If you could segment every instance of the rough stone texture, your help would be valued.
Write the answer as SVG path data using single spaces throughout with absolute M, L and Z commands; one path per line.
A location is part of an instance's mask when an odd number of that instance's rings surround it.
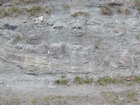
M 89 0 L 87 3 L 87 0 L 69 0 L 56 0 L 52 1 L 48 1 L 40 5 L 47 6 L 53 11 L 49 17 L 47 14 L 41 14 L 37 17 L 33 17 L 19 16 L 16 18 L 12 18 L 7 17 L 0 20 L 0 56 L 5 62 L 9 62 L 13 64 L 21 67 L 26 73 L 33 72 L 37 73 L 56 72 L 92 72 L 96 74 L 97 71 L 104 71 L 99 75 L 109 74 L 115 70 L 117 75 L 119 70 L 124 70 L 124 72 L 129 74 L 136 71 L 136 72 L 140 70 L 140 64 L 139 60 L 140 56 L 140 39 L 140 15 L 136 9 L 131 7 L 134 5 L 133 0 L 126 0 L 125 2 L 122 0 L 117 0 L 116 3 L 120 3 L 124 6 L 119 5 L 111 6 L 114 15 L 108 16 L 101 14 L 101 8 L 102 6 L 112 2 L 112 0 L 100 0 L 100 2 L 97 0 Z M 76 18 L 71 15 L 80 11 L 90 14 L 89 16 L 79 15 Z M 127 8 L 132 11 L 132 14 L 126 15 L 124 11 Z M 118 8 L 123 8 L 123 13 L 119 14 L 116 12 Z M 15 39 L 18 34 L 20 38 L 18 41 L 14 43 Z M 64 4 L 70 7 L 68 9 L 64 9 L 62 5 Z M 37 22 L 37 19 L 41 19 L 41 21 Z
M 4 13 L 3 9 L 16 11 L 16 12 L 0 19 L 0 105 L 73 105 L 136 105 L 140 105 L 140 87 L 139 83 L 140 69 L 140 10 L 139 12 L 133 0 L 115 0 L 115 4 L 110 0 L 0 0 L 0 16 Z M 33 16 L 30 16 L 30 13 L 17 13 L 17 8 L 10 8 L 15 6 L 20 9 L 24 8 L 28 9 L 34 6 L 38 6 L 39 5 L 42 7 L 44 11 L 38 12 Z M 108 76 L 115 79 L 116 83 L 112 83 L 105 86 L 97 85 L 98 80 L 105 80 L 100 77 L 104 77 Z M 85 80 L 89 78 L 93 79 L 92 84 L 76 84 L 74 78 L 76 77 L 81 77 Z M 100 9 L 109 5 L 112 12 L 111 16 L 104 15 Z M 56 85 L 54 81 L 64 79 L 68 80 L 68 85 Z M 122 78 L 122 83 L 118 82 L 118 78 Z M 112 79 L 106 80 L 104 81 L 115 82 Z M 29 3 L 19 3 L 15 1 L 25 2 Z M 125 12 L 130 9 L 130 14 Z M 117 11 L 121 9 L 121 14 Z M 104 98 L 103 93 L 107 93 Z M 109 100 L 105 99 L 109 97 L 111 98 Z M 45 9 L 49 13 L 45 13 Z M 133 79 L 137 77 L 137 81 Z M 112 100 L 112 103 L 108 102 Z

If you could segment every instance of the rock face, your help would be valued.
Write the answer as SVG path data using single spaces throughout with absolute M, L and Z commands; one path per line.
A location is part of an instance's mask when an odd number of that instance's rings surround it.
M 110 73 L 115 71 L 124 70 L 125 73 L 135 72 L 135 71 L 139 72 L 140 70 L 140 15 L 136 9 L 132 8 L 134 0 L 128 0 L 125 2 L 119 0 L 115 3 L 120 3 L 124 5 L 111 5 L 110 9 L 112 9 L 113 13 L 111 16 L 103 15 L 101 11 L 102 6 L 112 2 L 112 0 L 102 0 L 98 1 L 92 0 L 55 0 L 53 1 L 47 1 L 39 5 L 50 7 L 51 11 L 52 11 L 51 15 L 45 14 L 40 13 L 37 17 L 19 16 L 15 18 L 13 17 L 5 17 L 0 20 L 0 58 L 4 60 L 5 62 L 9 62 L 14 65 L 21 67 L 25 73 L 44 73 L 49 72 L 53 73 L 60 72 L 97 72 L 98 70 L 103 71 L 102 74 L 106 73 Z M 126 14 L 125 11 L 126 8 L 130 10 L 132 14 Z M 122 9 L 122 13 L 117 13 L 118 8 Z

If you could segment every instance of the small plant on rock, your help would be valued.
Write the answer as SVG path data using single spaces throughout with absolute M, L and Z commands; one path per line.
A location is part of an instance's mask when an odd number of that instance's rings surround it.
M 16 13 L 20 11 L 20 9 L 16 6 L 12 6 L 12 7 L 8 9 L 8 11 L 15 12 Z
M 120 8 L 118 8 L 117 11 L 117 13 L 122 13 L 124 11 Z
M 128 15 L 132 13 L 130 9 L 125 9 L 125 14 Z
M 113 92 L 102 92 L 103 97 L 108 101 L 112 103 L 118 103 L 118 98 L 117 94 L 116 94 Z
M 0 8 L 0 18 L 2 18 L 8 16 L 9 16 L 9 12 L 3 8 Z
M 78 84 L 83 84 L 84 83 L 84 79 L 78 76 L 77 75 L 74 79 L 74 82 Z
M 140 10 L 140 6 L 136 9 L 138 9 L 139 12 Z
M 27 4 L 25 3 L 30 3 L 36 0 L 19 0 L 19 2 L 23 3 Z
M 128 100 L 129 99 L 133 99 L 137 94 L 136 92 L 129 92 L 127 95 Z
M 140 11 L 140 0 L 135 0 L 135 5 L 137 8 L 137 10 Z M 140 12 L 139 12 L 139 13 L 140 13 Z
M 51 15 L 51 10 L 49 9 L 47 9 L 45 10 L 46 14 Z
M 110 76 L 106 76 L 106 77 L 99 78 L 96 82 L 97 86 L 98 85 L 106 86 L 108 84 L 121 83 L 122 81 L 122 80 L 114 78 L 108 77 Z
M 89 79 L 85 79 L 84 83 L 88 84 L 92 84 L 93 82 L 93 78 L 87 78 Z
M 61 85 L 67 85 L 68 84 L 68 80 L 66 79 L 60 79 L 53 81 L 56 83 L 54 84 Z
M 107 6 L 103 6 L 101 9 L 102 14 L 107 15 L 112 15 L 113 13 L 110 6 L 106 5 Z
M 85 79 L 78 76 L 77 75 L 74 79 L 74 82 L 78 84 L 92 84 L 93 82 L 93 78 L 87 78 Z
M 75 14 L 71 14 L 72 17 L 85 16 L 85 17 L 89 16 L 89 13 L 81 11 L 77 12 L 73 13 Z
M 140 83 L 140 76 L 135 76 L 134 78 L 134 82 Z
M 67 10 L 68 8 L 69 10 L 70 6 L 65 4 L 62 4 L 63 9 Z
M 40 6 L 34 6 L 32 7 L 26 11 L 29 12 L 31 16 L 38 14 L 37 13 L 42 11 L 44 9 Z
M 140 5 L 140 0 L 135 0 L 135 4 L 138 8 Z
M 20 35 L 16 35 L 16 37 L 15 35 L 12 41 L 12 44 L 17 44 L 21 39 Z
M 7 10 L 10 16 L 19 16 L 17 15 L 22 14 L 22 9 L 21 9 L 18 7 L 14 5 L 14 6 L 11 7 Z

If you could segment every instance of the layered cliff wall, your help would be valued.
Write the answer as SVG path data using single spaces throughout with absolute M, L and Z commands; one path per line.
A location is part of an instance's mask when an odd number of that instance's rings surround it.
M 33 73 L 37 74 L 48 73 L 74 72 L 79 73 L 92 73 L 96 76 L 101 76 L 108 75 L 112 76 L 123 75 L 127 75 L 140 74 L 140 12 L 134 0 L 116 0 L 114 4 L 111 0 L 56 0 L 38 1 L 34 2 L 29 0 L 28 2 L 24 1 L 23 2 L 15 1 L 1 1 L 1 14 L 3 13 L 0 20 L 0 47 L 1 69 L 5 69 L 8 67 L 2 66 L 5 61 L 13 65 L 20 67 L 24 73 Z

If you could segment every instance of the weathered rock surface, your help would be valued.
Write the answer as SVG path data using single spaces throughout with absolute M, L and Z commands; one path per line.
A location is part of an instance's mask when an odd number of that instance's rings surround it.
M 71 0 L 63 1 L 57 0 L 53 1 L 48 1 L 43 4 L 41 4 L 42 6 L 46 5 L 53 11 L 49 17 L 47 14 L 41 14 L 34 18 L 32 17 L 29 18 L 26 16 L 14 18 L 7 17 L 0 19 L 0 41 L 1 45 L 0 50 L 0 56 L 5 62 L 9 62 L 12 64 L 20 66 L 26 73 L 33 72 L 37 73 L 56 72 L 92 72 L 96 74 L 97 70 L 103 71 L 100 75 L 113 72 L 115 70 L 118 75 L 117 71 L 122 70 L 129 74 L 133 69 L 133 72 L 140 70 L 139 63 L 140 52 L 139 48 L 140 38 L 140 15 L 137 10 L 130 7 L 134 4 L 133 1 L 128 0 L 124 3 L 123 0 L 117 0 L 116 2 L 124 5 L 112 5 L 111 8 L 114 15 L 108 16 L 101 14 L 101 6 L 112 2 L 112 0 L 104 0 L 97 1 L 89 0 L 87 3 L 87 0 Z M 131 10 L 133 14 L 126 15 L 124 11 L 120 14 L 116 12 L 118 7 L 123 9 L 127 8 Z M 88 16 L 84 15 L 79 15 L 75 17 L 71 14 L 78 13 L 76 12 L 89 14 Z M 68 9 L 64 9 L 64 2 Z M 137 68 L 134 67 L 137 65 Z
M 140 12 L 134 0 L 114 0 L 115 3 L 110 0 L 0 0 L 0 105 L 54 105 L 74 105 L 78 104 L 83 105 L 125 105 L 127 104 L 132 105 L 140 105 L 140 87 L 139 83 L 140 71 Z M 69 81 L 67 85 L 55 85 L 56 81 L 60 81 L 63 80 Z M 75 78 L 80 77 L 86 82 L 82 84 L 77 84 Z M 107 7 L 107 12 L 103 13 L 102 8 Z M 109 79 L 100 78 L 106 76 L 112 77 Z M 110 15 L 105 15 L 111 9 Z M 100 85 L 98 87 L 97 83 L 98 81 Z M 106 84 L 108 86 L 100 86 Z M 91 82 L 89 83 L 85 84 L 87 82 Z

